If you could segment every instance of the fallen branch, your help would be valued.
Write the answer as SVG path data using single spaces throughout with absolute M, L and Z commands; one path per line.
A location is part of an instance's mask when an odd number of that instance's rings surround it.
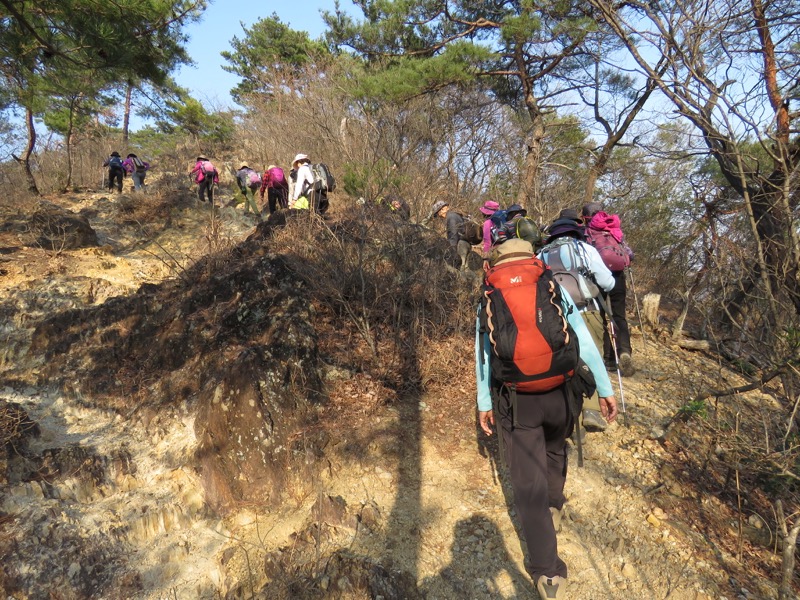
M 717 398 L 734 395 L 750 391 L 760 388 L 782 373 L 787 367 L 791 361 L 795 360 L 795 357 L 790 357 L 772 371 L 763 375 L 757 380 L 752 383 L 746 385 L 719 390 L 708 390 L 698 395 L 695 400 L 702 400 L 714 397 Z
M 679 347 L 690 350 L 706 351 L 710 350 L 710 343 L 706 340 L 695 340 L 682 338 L 675 341 Z

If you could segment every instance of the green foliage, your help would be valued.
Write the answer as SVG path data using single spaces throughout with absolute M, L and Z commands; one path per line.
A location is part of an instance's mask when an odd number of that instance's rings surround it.
M 243 80 L 231 92 L 233 97 L 239 102 L 245 95 L 257 92 L 272 94 L 272 84 L 267 81 L 274 81 L 275 77 L 266 77 L 262 75 L 285 71 L 289 74 L 295 74 L 308 65 L 329 54 L 324 42 L 311 40 L 306 32 L 292 30 L 273 13 L 272 17 L 260 19 L 250 28 L 243 27 L 245 37 L 241 39 L 235 37 L 230 41 L 234 51 L 221 53 L 230 66 L 222 66 L 225 70 L 239 75 Z
M 226 145 L 233 141 L 235 130 L 235 125 L 232 114 L 228 112 L 208 112 L 200 102 L 193 98 L 187 97 L 182 100 L 168 102 L 164 118 L 158 122 L 158 127 L 162 132 L 171 134 L 180 131 L 187 134 L 196 142 L 203 141 L 214 144 Z
M 86 131 L 95 116 L 112 105 L 114 101 L 111 97 L 104 95 L 98 92 L 94 95 L 90 96 L 81 92 L 73 92 L 53 97 L 50 105 L 43 116 L 43 122 L 50 130 L 64 136 L 75 130 Z
M 478 78 L 491 77 L 509 103 L 519 99 L 523 87 L 508 83 L 509 78 L 534 81 L 546 75 L 545 66 L 560 67 L 562 50 L 574 45 L 597 27 L 594 20 L 586 18 L 578 2 L 525 0 L 496 4 L 460 0 L 449 4 L 445 13 L 440 4 L 418 0 L 387 1 L 361 4 L 365 19 L 361 23 L 340 12 L 322 14 L 330 29 L 328 36 L 330 43 L 351 48 L 372 63 L 377 62 L 383 70 L 374 74 L 376 80 L 365 93 L 380 87 L 381 73 L 386 77 L 386 85 L 396 97 L 398 93 L 412 95 L 434 90 L 449 84 L 461 84 Z
M 72 71 L 95 71 L 97 75 L 128 74 L 156 82 L 162 81 L 169 70 L 188 59 L 183 48 L 184 38 L 180 33 L 179 25 L 198 18 L 205 6 L 205 0 L 119 0 L 111 2 L 43 0 L 34 2 L 27 0 L 6 5 L 9 14 L 0 21 L 0 51 L 16 60 L 16 65 L 3 64 L 25 80 L 40 77 L 60 79 Z
M 705 418 L 707 415 L 707 406 L 705 400 L 697 399 L 692 399 L 681 407 L 678 412 L 679 417 L 684 420 L 688 420 L 694 417 Z
M 412 57 L 400 57 L 384 62 L 371 64 L 362 77 L 354 81 L 355 85 L 352 91 L 356 98 L 383 101 L 402 101 L 448 85 L 465 85 L 475 81 L 476 65 L 490 62 L 494 55 L 487 49 L 467 43 L 455 43 L 437 56 L 424 60 Z
M 404 189 L 403 178 L 393 167 L 392 163 L 385 159 L 379 159 L 375 164 L 371 165 L 355 162 L 346 163 L 343 168 L 342 179 L 342 186 L 345 192 L 353 197 L 362 197 L 373 199 L 385 194 L 389 190 L 399 190 Z

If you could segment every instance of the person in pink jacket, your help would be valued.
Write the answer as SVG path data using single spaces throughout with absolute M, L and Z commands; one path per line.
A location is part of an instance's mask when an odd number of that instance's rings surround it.
M 213 205 L 213 185 L 219 183 L 219 174 L 215 166 L 205 156 L 198 156 L 194 167 L 190 172 L 190 176 L 195 175 L 195 181 L 198 185 L 198 197 L 200 202 L 204 202 L 206 193 L 208 197 L 208 201 Z
M 482 228 L 483 234 L 483 257 L 487 259 L 492 248 L 492 237 L 491 232 L 492 226 L 491 217 L 496 211 L 500 209 L 500 205 L 494 201 L 489 200 L 484 202 L 483 206 L 479 209 L 485 218 Z

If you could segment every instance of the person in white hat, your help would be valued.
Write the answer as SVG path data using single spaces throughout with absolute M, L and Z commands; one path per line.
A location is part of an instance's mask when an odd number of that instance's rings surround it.
M 289 208 L 302 209 L 309 209 L 309 200 L 308 196 L 309 190 L 313 188 L 314 178 L 309 157 L 306 154 L 298 153 L 292 162 L 293 169 L 296 175 L 292 197 L 289 203 Z

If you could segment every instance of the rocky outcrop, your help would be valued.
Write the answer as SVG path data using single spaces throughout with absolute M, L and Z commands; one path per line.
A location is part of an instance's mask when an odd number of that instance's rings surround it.
M 85 216 L 74 213 L 50 203 L 42 202 L 37 211 L 28 219 L 28 243 L 37 245 L 47 250 L 57 251 L 97 246 L 98 242 L 97 234 Z
M 112 298 L 100 306 L 65 311 L 44 320 L 34 331 L 29 354 L 41 361 L 40 382 L 60 382 L 68 393 L 81 403 L 147 419 L 148 407 L 180 407 L 193 415 L 198 445 L 194 454 L 210 508 L 223 513 L 242 503 L 257 502 L 264 506 L 280 501 L 284 478 L 296 463 L 309 471 L 326 440 L 310 435 L 298 435 L 315 419 L 315 404 L 324 396 L 314 325 L 314 309 L 306 299 L 303 285 L 291 272 L 284 258 L 266 253 L 257 235 L 228 254 L 209 257 L 188 270 L 180 280 L 144 286 L 133 296 Z M 268 228 L 262 228 L 259 236 L 268 235 Z

